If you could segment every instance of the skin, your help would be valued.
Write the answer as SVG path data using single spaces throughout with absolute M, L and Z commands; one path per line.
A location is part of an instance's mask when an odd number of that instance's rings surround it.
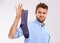
M 10 31 L 8 35 L 9 38 L 12 39 L 13 39 L 14 35 L 15 36 L 17 28 L 18 23 L 21 16 L 22 10 L 22 5 L 19 4 L 17 8 L 16 6 L 16 17 L 13 24 L 12 25 L 10 29 Z
M 22 10 L 22 5 L 19 4 L 17 8 L 16 6 L 16 17 L 13 24 L 12 25 L 9 32 L 8 37 L 11 39 L 13 39 L 14 35 L 15 36 L 17 28 L 17 26 L 21 17 L 21 15 L 23 8 Z M 36 14 L 36 18 L 39 22 L 43 23 L 46 17 L 47 13 L 47 9 L 44 9 L 40 7 L 36 10 L 38 11 L 34 14 Z
M 41 7 L 40 6 L 37 10 L 36 14 L 35 12 L 36 16 L 36 19 L 41 23 L 43 23 L 46 18 L 47 14 L 47 9 L 45 9 Z

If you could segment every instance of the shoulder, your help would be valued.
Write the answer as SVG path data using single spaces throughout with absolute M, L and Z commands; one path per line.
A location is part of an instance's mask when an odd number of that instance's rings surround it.
M 34 21 L 30 21 L 26 24 L 29 26 L 31 25 L 31 26 L 35 25 L 35 22 Z

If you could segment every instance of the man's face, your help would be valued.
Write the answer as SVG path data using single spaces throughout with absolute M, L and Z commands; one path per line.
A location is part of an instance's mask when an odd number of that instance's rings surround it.
M 43 23 L 46 18 L 47 13 L 47 9 L 41 8 L 42 7 L 38 8 L 36 14 L 36 18 L 39 22 Z

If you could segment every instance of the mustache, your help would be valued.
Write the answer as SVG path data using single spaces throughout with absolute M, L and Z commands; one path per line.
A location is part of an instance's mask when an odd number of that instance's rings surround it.
M 44 16 L 40 16 L 40 18 L 44 18 Z

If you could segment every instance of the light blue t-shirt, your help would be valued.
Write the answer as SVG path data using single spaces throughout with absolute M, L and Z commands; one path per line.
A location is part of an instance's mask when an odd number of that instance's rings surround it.
M 50 34 L 46 27 L 44 26 L 46 25 L 42 26 L 41 27 L 41 23 L 39 21 L 35 20 L 36 21 L 30 22 L 28 24 L 29 36 L 29 38 L 25 38 L 25 43 L 49 43 L 50 39 Z M 18 38 L 23 35 L 23 33 L 20 27 L 17 29 L 15 36 L 14 37 L 14 38 Z

